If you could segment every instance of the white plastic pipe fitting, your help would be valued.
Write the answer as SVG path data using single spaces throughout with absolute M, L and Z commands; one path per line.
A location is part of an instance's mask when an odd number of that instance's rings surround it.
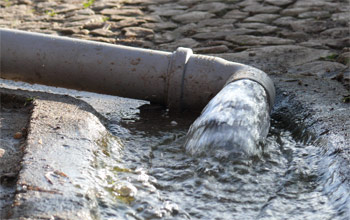
M 0 70 L 1 78 L 88 91 L 132 98 L 148 100 L 155 103 L 166 105 L 171 109 L 190 109 L 196 111 L 201 110 L 222 88 L 227 82 L 242 79 L 249 79 L 257 82 L 263 86 L 269 96 L 269 106 L 273 105 L 275 93 L 273 83 L 265 73 L 249 66 L 210 56 L 194 55 L 191 49 L 179 48 L 172 53 L 110 44 L 36 33 L 0 28 Z

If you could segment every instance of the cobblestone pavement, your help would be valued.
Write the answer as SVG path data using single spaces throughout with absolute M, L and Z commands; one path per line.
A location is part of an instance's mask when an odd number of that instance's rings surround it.
M 298 74 L 304 76 L 310 76 L 327 77 L 341 82 L 349 88 L 350 42 L 349 34 L 350 16 L 350 0 L 344 0 L 177 0 L 52 0 L 48 1 L 40 0 L 0 0 L 0 27 L 11 28 L 118 44 L 171 51 L 180 46 L 192 48 L 195 53 L 218 55 L 227 59 L 252 65 L 262 69 L 270 74 L 281 73 Z

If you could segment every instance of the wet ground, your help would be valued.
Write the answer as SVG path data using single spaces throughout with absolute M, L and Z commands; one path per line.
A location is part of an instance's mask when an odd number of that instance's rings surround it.
M 27 128 L 29 121 L 31 107 L 31 100 L 27 100 L 23 97 L 19 97 L 14 95 L 1 95 L 0 126 L 1 130 L 0 135 L 0 148 L 1 152 L 0 159 L 0 201 L 1 199 L 0 208 L 0 218 L 4 218 L 3 211 L 11 208 L 15 194 L 17 177 L 21 167 L 20 163 L 22 159 L 25 146 L 25 141 L 27 134 Z
M 56 88 L 32 86 L 21 83 L 16 84 L 7 82 L 4 87 L 22 87 L 28 90 L 40 90 L 72 95 L 86 101 L 95 108 L 97 112 L 84 102 L 65 96 L 59 96 L 48 94 L 25 93 L 36 98 L 34 112 L 37 117 L 31 136 L 33 140 L 22 163 L 28 164 L 16 186 L 23 190 L 17 192 L 15 199 L 14 217 L 39 217 L 43 219 L 57 218 L 80 219 L 82 215 L 86 219 L 218 219 L 346 219 L 349 215 L 349 179 L 346 173 L 349 162 L 345 157 L 347 149 L 346 128 L 348 123 L 335 123 L 348 115 L 347 106 L 337 94 L 343 90 L 329 92 L 328 96 L 324 96 L 325 103 L 301 103 L 302 98 L 309 99 L 308 95 L 316 99 L 322 94 L 322 89 L 310 94 L 300 91 L 304 96 L 297 96 L 284 85 L 282 92 L 278 86 L 277 104 L 272 115 L 272 126 L 261 156 L 238 161 L 222 161 L 214 157 L 193 157 L 186 153 L 183 146 L 188 128 L 197 115 L 185 114 L 180 116 L 170 115 L 168 111 L 160 106 L 147 105 L 147 102 Z M 324 109 L 324 105 L 338 107 L 337 114 L 332 115 L 333 122 L 331 131 L 321 130 L 331 126 L 327 120 L 331 113 L 327 112 L 318 112 L 317 108 Z M 100 120 L 111 133 L 106 132 L 100 125 L 88 125 Z M 281 79 L 276 81 L 278 85 L 297 83 Z M 35 150 L 40 137 L 42 145 L 40 151 Z M 50 106 L 55 106 L 56 112 L 46 112 Z M 342 135 L 345 139 L 334 138 L 334 135 Z M 60 121 L 55 119 L 60 111 Z M 330 91 L 324 83 L 324 91 Z M 70 117 L 72 110 L 76 117 Z
M 123 123 L 124 134 L 120 136 L 120 128 L 113 132 L 124 140 L 122 157 L 115 160 L 108 161 L 103 157 L 98 157 L 98 161 L 105 166 L 99 167 L 100 186 L 109 192 L 103 194 L 101 214 L 103 219 L 112 219 L 116 217 L 122 219 L 152 219 L 156 218 L 173 219 L 344 219 L 348 217 L 344 211 L 347 205 L 337 209 L 324 192 L 324 185 L 323 180 L 320 176 L 319 164 L 321 160 L 321 149 L 315 144 L 311 138 L 306 142 L 293 138 L 293 133 L 285 129 L 286 125 L 278 121 L 273 120 L 271 130 L 266 143 L 263 147 L 263 156 L 241 160 L 224 160 L 207 156 L 201 157 L 193 157 L 187 154 L 184 148 L 185 136 L 188 129 L 190 119 L 185 120 L 176 118 L 167 119 L 165 112 L 157 111 L 142 117 L 137 114 L 133 116 L 134 122 L 129 119 Z M 120 196 L 119 190 L 115 190 L 117 184 L 123 184 L 131 188 L 135 186 L 137 190 L 133 196 Z M 149 126 L 149 120 L 160 125 L 146 130 L 141 128 Z M 177 120 L 177 127 L 169 127 L 170 120 Z M 110 127 L 112 131 L 120 125 L 111 123 Z

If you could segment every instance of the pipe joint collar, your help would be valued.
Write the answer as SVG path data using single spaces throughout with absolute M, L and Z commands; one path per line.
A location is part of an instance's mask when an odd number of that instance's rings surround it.
M 180 47 L 173 53 L 172 58 L 169 67 L 167 77 L 167 86 L 166 84 L 167 92 L 167 99 L 166 101 L 169 108 L 170 109 L 174 109 L 181 110 L 182 108 L 183 91 L 184 85 L 184 80 L 186 69 L 186 65 L 193 52 L 191 49 L 187 48 Z
M 266 91 L 269 104 L 270 113 L 273 107 L 275 99 L 275 89 L 274 84 L 270 77 L 264 72 L 258 69 L 248 66 L 244 65 L 244 67 L 240 69 L 236 72 L 227 80 L 226 85 L 230 83 L 238 80 L 247 79 L 254 81 L 260 84 L 265 90 Z

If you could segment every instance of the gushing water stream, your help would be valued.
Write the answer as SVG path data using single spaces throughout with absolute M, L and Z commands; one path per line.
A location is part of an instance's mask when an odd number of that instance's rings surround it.
M 261 153 L 259 145 L 267 136 L 270 124 L 269 109 L 265 89 L 259 84 L 250 80 L 240 80 L 231 83 L 225 86 L 208 104 L 203 111 L 201 115 L 192 125 L 189 131 L 185 145 L 187 152 L 193 155 L 209 154 L 218 158 L 228 158 L 232 159 L 247 156 L 257 155 Z
M 99 201 L 102 219 L 215 219 L 332 219 L 343 219 L 345 215 L 335 208 L 324 192 L 323 181 L 319 176 L 320 149 L 309 142 L 294 140 L 291 133 L 279 126 L 279 122 L 273 120 L 269 135 L 270 119 L 268 105 L 265 91 L 259 84 L 249 80 L 239 80 L 226 86 L 207 106 L 192 125 L 187 134 L 187 129 L 191 120 L 184 118 L 169 118 L 166 112 L 156 112 L 145 117 L 127 119 L 124 123 L 111 123 L 110 130 L 124 140 L 123 155 L 113 159 L 97 157 L 97 161 L 103 161 L 105 165 L 97 169 L 99 173 L 98 178 L 101 187 Z M 171 127 L 171 120 L 177 120 L 177 127 Z

